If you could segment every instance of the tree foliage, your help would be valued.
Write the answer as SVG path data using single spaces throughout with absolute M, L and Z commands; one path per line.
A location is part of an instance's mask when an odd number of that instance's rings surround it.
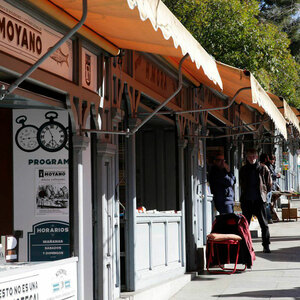
M 262 22 L 266 21 L 274 24 L 282 31 L 286 32 L 291 41 L 290 49 L 292 54 L 295 58 L 298 63 L 300 62 L 300 7 L 300 1 L 288 0 L 265 0 L 260 2 L 260 19 Z
M 256 0 L 165 0 L 164 2 L 176 16 L 210 54 L 214 56 L 216 60 L 242 69 L 246 69 L 252 72 L 265 89 L 277 95 L 281 96 L 296 107 L 300 108 L 300 92 L 299 79 L 300 67 L 291 54 L 289 49 L 290 41 L 285 33 L 281 31 L 273 24 L 259 21 L 259 2 Z

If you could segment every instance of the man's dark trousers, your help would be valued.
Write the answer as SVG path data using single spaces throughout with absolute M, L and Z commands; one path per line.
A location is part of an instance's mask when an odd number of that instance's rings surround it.
M 270 235 L 266 211 L 266 203 L 259 199 L 255 201 L 247 200 L 246 200 L 241 203 L 242 212 L 245 217 L 250 225 L 252 215 L 256 216 L 260 225 L 262 233 L 262 244 L 264 247 L 269 245 L 270 243 Z

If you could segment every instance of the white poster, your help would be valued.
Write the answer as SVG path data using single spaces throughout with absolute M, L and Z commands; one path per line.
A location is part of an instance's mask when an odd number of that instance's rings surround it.
M 33 230 L 33 225 L 46 221 L 61 221 L 69 223 L 69 162 L 68 139 L 68 114 L 66 111 L 54 110 L 30 109 L 13 109 L 13 137 L 14 145 L 13 149 L 14 177 L 14 230 L 19 230 L 23 231 L 23 237 L 19 241 L 19 257 L 20 261 L 27 261 L 30 247 L 27 243 L 27 234 Z
M 49 215 L 53 216 L 64 215 L 68 215 L 69 211 L 69 199 L 68 168 L 37 168 L 35 173 L 36 187 L 36 196 L 35 215 Z
M 13 56 L 21 59 L 32 64 L 36 62 L 40 58 L 64 36 L 49 27 L 38 21 L 22 11 L 11 5 L 1 0 L 0 9 L 0 50 Z M 72 80 L 73 70 L 73 62 L 72 41 L 70 40 L 62 45 L 47 59 L 42 63 L 41 68 L 63 77 L 69 80 Z

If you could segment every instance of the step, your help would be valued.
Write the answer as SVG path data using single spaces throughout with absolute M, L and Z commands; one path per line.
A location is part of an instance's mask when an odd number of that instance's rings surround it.
M 121 293 L 120 300 L 168 300 L 194 278 L 196 274 L 194 273 L 188 273 L 162 283 L 161 284 L 152 286 L 135 292 L 131 292 Z

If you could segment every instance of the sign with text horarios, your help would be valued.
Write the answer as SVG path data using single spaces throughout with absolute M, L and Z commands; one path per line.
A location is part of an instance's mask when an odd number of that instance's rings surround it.
M 23 230 L 23 237 L 19 241 L 19 257 L 20 261 L 28 261 L 28 255 L 27 250 L 32 246 L 28 244 L 27 234 L 32 231 L 33 225 L 51 220 L 53 222 L 64 222 L 69 223 L 69 162 L 68 139 L 68 114 L 66 111 L 34 109 L 13 109 L 13 159 L 14 165 L 13 169 L 14 177 L 14 230 Z
M 38 21 L 22 11 L 11 5 L 1 0 L 0 9 L 0 50 L 13 56 L 23 60 L 31 64 L 35 63 L 42 56 L 61 39 L 63 35 L 53 30 L 49 27 Z M 42 63 L 41 68 L 56 74 L 72 81 L 73 66 L 72 65 L 72 42 L 70 40 L 66 42 L 51 55 L 46 61 Z

